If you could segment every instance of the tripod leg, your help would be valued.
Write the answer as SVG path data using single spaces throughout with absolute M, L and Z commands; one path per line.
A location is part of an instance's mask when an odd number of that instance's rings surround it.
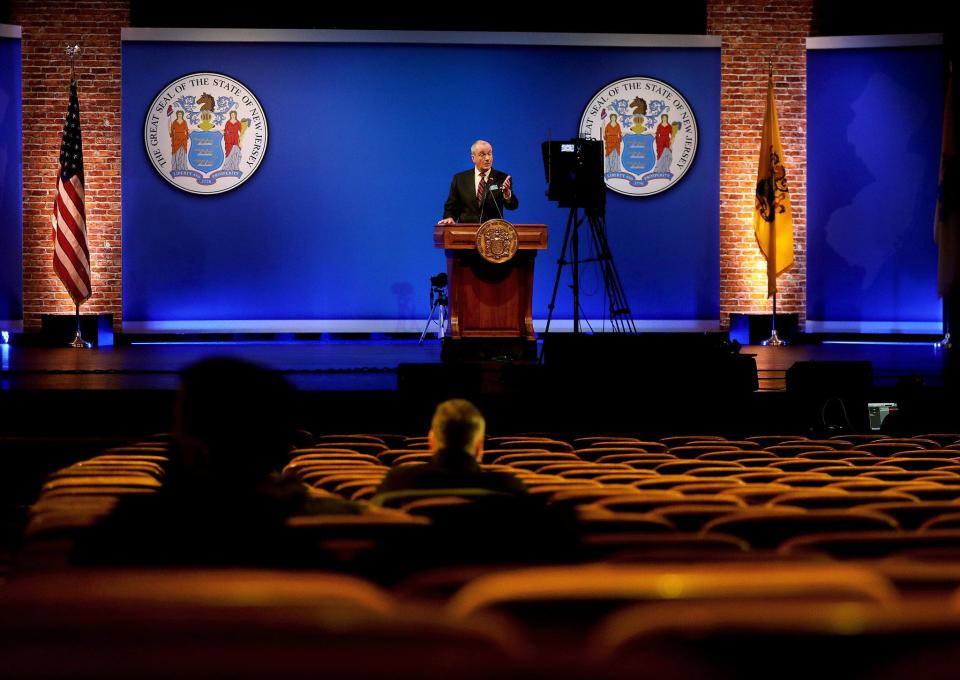
M 445 304 L 439 304 L 439 326 L 437 335 L 438 339 L 442 340 L 445 338 L 446 316 L 445 312 L 447 308 Z
M 580 294 L 579 269 L 580 265 L 579 242 L 579 232 L 580 220 L 574 222 L 571 244 L 572 254 L 572 286 L 573 308 L 573 333 L 578 335 L 581 331 L 580 326 Z
M 548 306 L 548 315 L 544 331 L 544 335 L 548 335 L 553 315 L 563 266 L 568 263 L 566 260 L 567 250 L 570 240 L 572 228 L 576 220 L 576 210 L 574 207 L 569 214 L 562 245 L 560 256 L 558 260 L 558 265 L 550 303 Z
M 636 328 L 622 283 L 616 268 L 606 235 L 605 227 L 601 217 L 590 217 L 591 232 L 597 252 L 597 257 L 601 264 L 606 292 L 610 301 L 610 307 L 611 321 L 618 331 L 636 333 Z
M 430 324 L 433 320 L 434 313 L 437 309 L 438 303 L 435 301 L 431 309 L 423 331 L 420 337 L 418 344 L 422 344 Z

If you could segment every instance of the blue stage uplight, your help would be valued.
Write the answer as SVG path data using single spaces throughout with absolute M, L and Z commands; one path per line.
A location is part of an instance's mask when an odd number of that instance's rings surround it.
M 0 344 L 6 345 L 9 344 L 10 334 L 8 330 L 0 331 Z

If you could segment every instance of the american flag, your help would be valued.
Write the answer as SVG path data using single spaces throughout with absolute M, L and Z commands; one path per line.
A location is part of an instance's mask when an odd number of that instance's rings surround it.
M 91 273 L 89 252 L 86 239 L 86 228 L 84 198 L 84 177 L 80 119 L 76 80 L 71 82 L 69 105 L 64 123 L 60 154 L 60 168 L 53 214 L 54 238 L 54 269 L 75 303 L 79 305 L 91 296 Z

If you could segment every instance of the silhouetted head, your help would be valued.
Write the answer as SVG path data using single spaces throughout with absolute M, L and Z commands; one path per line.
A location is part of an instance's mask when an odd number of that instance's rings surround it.
M 482 455 L 482 448 L 485 431 L 485 420 L 479 410 L 470 402 L 462 399 L 451 399 L 440 404 L 434 414 L 428 438 L 431 451 L 464 452 L 479 460 Z
M 175 405 L 173 435 L 180 453 L 183 470 L 186 474 L 242 483 L 255 483 L 283 467 L 293 439 L 294 423 L 292 412 L 294 390 L 281 376 L 245 361 L 227 358 L 216 358 L 202 361 L 187 368 L 181 373 L 181 386 Z

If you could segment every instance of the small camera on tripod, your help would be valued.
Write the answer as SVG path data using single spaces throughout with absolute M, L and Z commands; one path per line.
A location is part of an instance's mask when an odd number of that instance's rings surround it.
M 436 324 L 438 339 L 443 339 L 447 323 L 449 303 L 446 290 L 448 279 L 447 273 L 442 272 L 430 277 L 430 302 L 431 310 L 419 342 L 422 343 L 431 324 Z

